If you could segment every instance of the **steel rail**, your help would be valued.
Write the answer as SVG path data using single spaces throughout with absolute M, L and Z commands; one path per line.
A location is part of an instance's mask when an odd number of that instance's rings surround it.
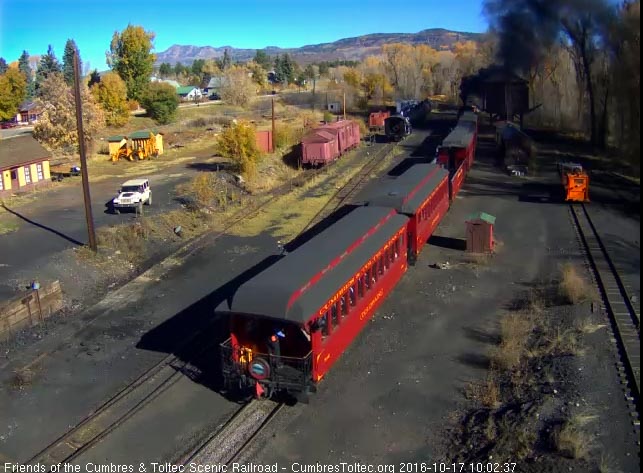
M 618 271 L 605 246 L 584 204 L 577 205 L 571 204 L 570 208 L 574 224 L 577 229 L 579 238 L 585 251 L 604 305 L 612 326 L 629 387 L 633 395 L 628 398 L 635 404 L 638 413 L 640 414 L 639 402 L 640 396 L 640 346 L 639 315 L 632 304 L 631 299 Z

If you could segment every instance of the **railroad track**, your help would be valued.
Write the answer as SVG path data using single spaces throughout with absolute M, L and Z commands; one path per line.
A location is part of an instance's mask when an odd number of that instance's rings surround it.
M 260 433 L 280 411 L 284 407 L 284 403 L 276 403 L 269 401 L 262 401 L 252 400 L 240 409 L 217 431 L 205 439 L 202 443 L 180 459 L 173 463 L 177 465 L 187 465 L 188 463 L 229 465 L 242 459 L 247 450 Z
M 349 180 L 350 181 L 335 192 L 335 193 L 324 206 L 310 221 L 302 231 L 302 234 L 309 229 L 313 227 L 330 215 L 359 191 L 364 186 L 372 172 L 379 166 L 392 150 L 395 146 L 395 143 L 388 143 L 377 150 L 374 156 L 365 163 L 363 167 Z
M 243 406 L 217 431 L 206 438 L 191 451 L 173 463 L 183 465 L 190 463 L 229 465 L 243 458 L 244 454 L 257 436 L 283 408 L 285 404 L 253 400 Z M 311 220 L 294 240 L 335 211 L 359 190 L 363 187 L 371 173 L 383 162 L 395 145 L 393 142 L 384 146 L 377 151 L 374 157 L 367 162 L 355 175 L 330 198 L 328 202 Z
M 205 337 L 204 332 L 186 341 L 182 346 L 185 347 L 192 344 L 197 347 L 177 355 L 173 354 L 167 356 L 145 372 L 139 377 L 116 394 L 80 422 L 26 462 L 28 464 L 36 464 L 53 465 L 70 462 L 97 444 L 120 426 L 135 414 L 150 404 L 159 396 L 165 392 L 189 372 L 190 362 L 181 360 L 183 357 L 193 359 L 205 353 L 210 346 L 206 342 L 209 337 Z
M 579 238 L 584 248 L 595 278 L 604 305 L 610 319 L 621 359 L 619 370 L 625 377 L 630 393 L 626 395 L 627 399 L 635 405 L 638 416 L 632 423 L 639 426 L 640 410 L 640 311 L 638 303 L 634 303 L 596 228 L 593 223 L 585 204 L 575 205 L 570 206 L 573 221 L 577 229 Z
M 170 354 L 151 367 L 135 380 L 105 402 L 77 424 L 31 458 L 25 463 L 52 465 L 70 462 L 100 442 L 134 415 L 150 404 L 158 397 L 178 382 L 189 368 L 190 363 L 182 359 L 191 359 L 204 353 L 210 348 L 205 331 L 187 338 L 179 345 L 178 354 Z M 215 234 L 209 241 L 215 241 L 223 236 L 234 226 L 255 214 L 274 200 L 290 192 L 293 185 L 303 185 L 322 173 L 328 171 L 329 166 L 301 174 L 296 181 L 284 185 L 267 198 L 249 208 L 244 208 L 233 215 L 222 230 Z M 283 406 L 270 403 L 251 403 L 238 410 L 219 432 L 230 432 L 230 428 L 249 422 L 249 420 L 263 418 L 257 425 L 262 426 Z M 377 151 L 377 163 L 381 161 L 387 153 L 383 152 L 385 146 Z M 202 449 L 204 444 L 209 444 L 217 434 L 202 442 L 196 451 Z M 367 165 L 367 174 L 375 167 Z M 239 430 L 247 436 L 248 428 Z M 268 413 L 263 413 L 266 407 L 270 408 Z

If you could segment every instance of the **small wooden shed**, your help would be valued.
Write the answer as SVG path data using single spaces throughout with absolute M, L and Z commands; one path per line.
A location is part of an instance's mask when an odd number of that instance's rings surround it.
M 491 253 L 494 249 L 493 229 L 496 218 L 489 214 L 482 212 L 477 212 L 468 216 L 466 220 L 466 232 L 467 252 L 474 253 Z
M 107 138 L 109 150 L 109 155 L 113 157 L 113 156 L 118 155 L 120 150 L 127 147 L 127 136 L 123 135 L 114 135 Z

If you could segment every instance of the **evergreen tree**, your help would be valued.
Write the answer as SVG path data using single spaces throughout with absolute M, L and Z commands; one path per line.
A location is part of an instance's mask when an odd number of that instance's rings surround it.
M 164 78 L 166 78 L 172 74 L 173 70 L 171 64 L 167 63 L 162 63 L 159 67 L 159 75 Z
M 5 59 L 1 57 L 0 58 L 0 74 L 4 74 L 7 71 L 8 67 L 8 66 Z
M 269 71 L 272 67 L 273 66 L 272 62 L 270 58 L 265 51 L 261 50 L 257 50 L 253 60 L 267 71 Z
M 34 97 L 34 86 L 33 79 L 32 70 L 29 64 L 29 54 L 25 49 L 19 59 L 18 67 L 20 72 L 24 73 L 26 80 L 26 98 L 28 99 Z
M 94 85 L 98 84 L 101 82 L 101 78 L 99 73 L 98 72 L 96 68 L 95 70 L 91 72 L 88 83 L 88 87 L 90 88 Z
M 174 67 L 174 73 L 177 77 L 180 76 L 184 71 L 185 73 L 185 67 L 179 62 L 177 62 Z
M 232 60 L 230 55 L 228 49 L 226 49 L 225 48 L 223 57 L 221 60 L 217 61 L 217 64 L 222 71 L 224 71 L 229 68 L 232 64 Z
M 61 72 L 61 66 L 56 57 L 53 50 L 53 46 L 49 45 L 47 53 L 41 59 L 36 73 L 35 84 L 35 88 L 34 88 L 36 95 L 40 95 L 40 89 L 45 79 L 51 74 Z
M 78 53 L 78 49 L 74 40 L 68 39 L 66 43 L 63 58 L 63 74 L 65 81 L 69 86 L 73 85 L 74 79 L 74 69 L 73 62 L 74 52 Z M 83 71 L 82 70 L 82 66 L 79 55 L 79 70 Z

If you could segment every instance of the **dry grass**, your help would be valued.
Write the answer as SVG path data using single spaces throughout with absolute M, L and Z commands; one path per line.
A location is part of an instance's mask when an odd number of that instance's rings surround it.
M 225 211 L 229 205 L 237 204 L 239 201 L 240 190 L 234 190 L 215 173 L 209 173 L 205 172 L 198 174 L 189 181 L 179 185 L 176 189 L 179 196 L 186 200 L 192 210 L 198 210 L 203 208 L 210 209 L 217 208 Z
M 593 438 L 586 430 L 587 425 L 595 420 L 598 416 L 583 414 L 578 414 L 573 416 L 557 429 L 553 432 L 553 443 L 557 451 L 567 458 L 587 460 L 593 447 Z
M 508 314 L 501 319 L 500 324 L 500 331 L 501 341 L 499 345 L 492 353 L 492 365 L 505 370 L 511 370 L 519 365 L 523 357 L 527 352 L 529 336 L 534 329 L 533 319 L 529 317 L 527 313 L 521 312 Z
M 500 406 L 501 402 L 500 387 L 495 372 L 491 371 L 488 375 L 485 381 L 476 383 L 475 381 L 465 386 L 465 397 L 468 399 L 478 403 L 487 408 L 494 409 Z
M 564 300 L 571 304 L 578 304 L 590 300 L 592 297 L 592 292 L 591 287 L 582 275 L 577 266 L 571 263 L 565 263 L 561 268 L 561 278 L 559 284 L 559 293 Z

